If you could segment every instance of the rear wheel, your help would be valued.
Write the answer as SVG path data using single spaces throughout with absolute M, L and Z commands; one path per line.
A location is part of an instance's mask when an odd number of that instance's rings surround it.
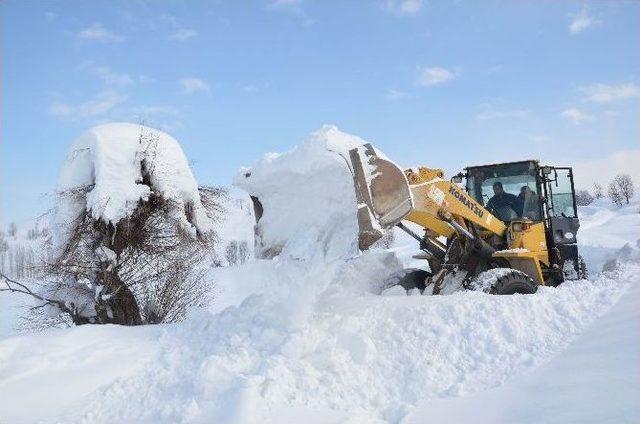
M 486 292 L 491 294 L 504 295 L 509 295 L 517 293 L 522 294 L 532 294 L 537 291 L 538 285 L 526 274 L 520 271 L 509 268 L 495 268 L 481 273 L 473 279 L 471 285 L 472 289 Z

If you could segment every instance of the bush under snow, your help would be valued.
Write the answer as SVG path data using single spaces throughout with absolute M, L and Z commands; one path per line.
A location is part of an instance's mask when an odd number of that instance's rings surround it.
M 183 317 L 190 306 L 203 305 L 207 302 L 208 283 L 205 279 L 206 271 L 202 266 L 208 258 L 207 253 L 216 241 L 215 225 L 223 211 L 221 200 L 227 195 L 223 189 L 199 187 L 178 142 L 166 133 L 145 126 L 123 123 L 113 123 L 95 127 L 81 135 L 69 149 L 60 173 L 54 222 L 54 261 L 48 266 L 51 280 L 42 291 L 44 297 L 72 318 L 74 323 L 106 323 L 135 324 L 174 321 Z

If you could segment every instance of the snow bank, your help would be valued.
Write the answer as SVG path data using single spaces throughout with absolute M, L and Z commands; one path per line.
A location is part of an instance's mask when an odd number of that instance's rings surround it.
M 70 147 L 60 173 L 57 191 L 62 194 L 56 208 L 54 227 L 57 244 L 64 243 L 69 229 L 74 227 L 74 221 L 85 209 L 94 218 L 115 224 L 132 213 L 140 200 L 146 200 L 152 192 L 175 203 L 177 210 L 183 211 L 179 217 L 186 230 L 195 233 L 195 229 L 205 232 L 209 231 L 213 224 L 206 214 L 198 193 L 198 185 L 190 169 L 186 158 L 178 142 L 172 137 L 161 131 L 140 125 L 125 123 L 109 123 L 92 128 L 80 136 Z M 189 223 L 184 212 L 187 207 L 192 208 L 193 217 Z M 143 167 L 148 175 L 150 181 L 143 181 Z M 86 196 L 79 195 L 86 191 Z
M 220 285 L 238 288 L 236 299 L 227 298 L 229 306 L 218 313 L 202 313 L 181 324 L 136 329 L 139 339 L 127 338 L 127 328 L 121 334 L 105 333 L 105 327 L 86 327 L 62 331 L 65 337 L 77 336 L 76 343 L 64 338 L 57 344 L 54 332 L 47 333 L 46 343 L 33 337 L 0 340 L 1 368 L 16 370 L 0 383 L 2 393 L 27 393 L 33 405 L 69 384 L 59 375 L 78 375 L 78 358 L 83 358 L 82 372 L 92 375 L 92 367 L 111 370 L 107 379 L 100 376 L 101 388 L 70 379 L 77 387 L 64 402 L 49 404 L 48 417 L 65 422 L 222 422 L 233 423 L 292 422 L 400 422 L 418 405 L 444 398 L 465 396 L 499 386 L 517 374 L 529 372 L 551 359 L 611 306 L 628 287 L 622 280 L 639 284 L 637 270 L 622 273 L 620 282 L 604 276 L 596 280 L 567 283 L 556 288 L 541 288 L 536 295 L 493 296 L 475 292 L 463 292 L 448 296 L 404 296 L 384 297 L 327 290 L 310 309 L 304 296 L 311 281 L 324 280 L 365 281 L 380 270 L 358 261 L 348 261 L 350 269 L 341 269 L 337 260 L 331 268 L 309 267 L 306 261 L 260 260 L 218 275 Z M 0 412 L 3 417 L 30 417 L 29 408 L 24 402 L 1 403 Z M 104 361 L 116 357 L 119 364 L 142 364 L 135 370 Z M 260 291 L 243 299 L 239 293 L 257 285 Z M 52 357 L 57 365 L 43 366 Z M 293 294 L 288 298 L 281 296 L 286 290 Z M 100 349 L 86 350 L 92 343 Z
M 289 257 L 301 259 L 321 258 L 327 261 L 357 256 L 357 239 L 356 200 L 349 166 L 345 159 L 349 150 L 367 143 L 363 139 L 340 131 L 334 126 L 324 126 L 301 145 L 290 151 L 282 154 L 270 153 L 251 167 L 242 169 L 233 183 L 261 201 L 264 212 L 256 228 L 257 254 L 262 257 L 271 257 L 279 254 Z
M 535 371 L 515 378 L 500 388 L 480 392 L 473 396 L 424 402 L 415 409 L 402 423 L 406 424 L 438 422 L 529 423 L 570 423 L 640 422 L 640 342 L 640 282 L 638 278 L 640 268 L 636 265 L 625 269 L 619 277 L 636 281 L 629 285 L 628 293 L 607 313 L 577 338 L 568 349 Z
M 596 199 L 591 205 L 579 207 L 580 228 L 577 234 L 580 254 L 584 257 L 591 272 L 600 271 L 606 262 L 615 258 L 617 251 L 627 244 L 632 247 L 640 247 L 640 201 L 631 201 L 630 205 L 617 206 L 607 199 Z

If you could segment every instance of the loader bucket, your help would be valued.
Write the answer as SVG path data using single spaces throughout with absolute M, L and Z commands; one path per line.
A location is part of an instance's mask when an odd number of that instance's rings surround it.
M 385 231 L 399 223 L 414 208 L 409 187 L 405 174 L 399 167 L 392 162 L 379 156 L 370 144 L 365 144 L 349 151 L 349 160 L 354 182 L 356 197 L 358 206 L 357 217 L 359 229 L 359 250 L 366 250 L 381 237 Z

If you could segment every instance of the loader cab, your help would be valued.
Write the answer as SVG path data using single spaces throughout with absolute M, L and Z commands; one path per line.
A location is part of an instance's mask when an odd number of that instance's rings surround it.
M 542 204 L 542 191 L 539 167 L 536 161 L 517 162 L 471 167 L 466 168 L 466 190 L 474 199 L 487 208 L 500 220 L 506 222 L 525 218 L 535 222 L 543 221 L 544 211 Z
M 570 275 L 573 269 L 579 274 L 580 268 L 576 236 L 579 226 L 572 168 L 565 167 L 540 166 L 537 161 L 523 161 L 470 167 L 465 168 L 466 191 L 486 208 L 494 194 L 492 187 L 495 182 L 500 181 L 505 192 L 519 197 L 520 208 L 500 208 L 489 211 L 498 218 L 507 223 L 516 220 L 527 220 L 544 223 L 546 242 L 551 262 L 563 271 L 554 279 L 559 283 L 566 278 L 571 279 Z

